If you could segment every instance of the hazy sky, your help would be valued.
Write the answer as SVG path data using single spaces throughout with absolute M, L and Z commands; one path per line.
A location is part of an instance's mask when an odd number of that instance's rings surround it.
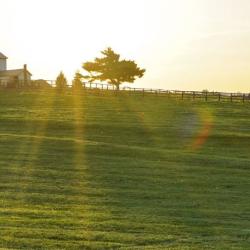
M 0 51 L 9 57 L 8 68 L 20 68 L 25 62 L 33 74 L 33 78 L 55 79 L 60 70 L 63 70 L 70 79 L 76 70 L 81 68 L 82 61 L 90 60 L 99 55 L 99 51 L 109 46 L 121 54 L 124 58 L 136 60 L 140 66 L 147 69 L 145 77 L 137 81 L 134 86 L 173 89 L 189 89 L 200 90 L 204 89 L 228 91 L 250 91 L 250 0 L 245 0 L 0 0 L 0 29 L 1 33 L 0 46 Z

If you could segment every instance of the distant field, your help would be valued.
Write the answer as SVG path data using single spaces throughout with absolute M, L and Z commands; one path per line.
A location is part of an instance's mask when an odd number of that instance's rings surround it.
M 193 249 L 250 249 L 250 104 L 176 100 L 160 97 L 82 95 L 26 92 L 2 91 L 0 95 L 0 248 L 21 249 Z

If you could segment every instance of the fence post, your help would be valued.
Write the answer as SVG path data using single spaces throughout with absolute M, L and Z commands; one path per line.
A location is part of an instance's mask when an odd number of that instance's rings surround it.
M 245 94 L 243 94 L 243 104 L 245 101 Z
M 142 94 L 143 92 L 143 98 L 145 94 L 144 92 L 144 88 L 143 87 Z
M 193 91 L 193 100 L 195 100 L 195 91 Z
M 208 99 L 208 92 L 206 90 L 205 95 L 205 100 L 207 103 Z
M 184 91 L 182 91 L 182 101 L 184 98 Z
M 232 103 L 233 101 L 233 94 L 231 92 L 230 99 Z
M 218 98 L 219 96 L 219 101 L 221 101 L 221 93 L 219 93 Z

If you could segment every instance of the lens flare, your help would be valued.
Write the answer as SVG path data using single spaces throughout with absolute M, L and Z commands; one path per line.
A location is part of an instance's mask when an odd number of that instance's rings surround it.
M 212 131 L 214 123 L 214 117 L 211 111 L 209 110 L 200 110 L 199 108 L 198 112 L 202 126 L 196 137 L 194 139 L 191 145 L 191 149 L 192 151 L 196 151 L 202 148 L 208 139 Z

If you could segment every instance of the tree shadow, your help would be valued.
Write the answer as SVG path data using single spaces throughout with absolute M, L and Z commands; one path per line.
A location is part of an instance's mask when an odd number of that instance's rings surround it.
M 165 107 L 157 106 L 149 107 L 152 101 L 148 103 L 143 99 L 137 99 L 126 96 L 119 96 L 105 100 L 100 104 L 91 104 L 95 112 L 93 120 L 89 119 L 85 132 L 89 140 L 98 142 L 93 145 L 89 145 L 85 147 L 88 170 L 89 185 L 99 190 L 100 194 L 94 202 L 107 213 L 105 220 L 100 221 L 103 230 L 109 231 L 109 238 L 116 243 L 121 243 L 125 247 L 141 247 L 145 246 L 158 247 L 185 245 L 184 240 L 188 241 L 191 231 L 187 228 L 193 224 L 198 225 L 197 218 L 202 218 L 197 199 L 186 191 L 189 184 L 185 179 L 186 170 L 185 159 L 190 156 L 183 154 L 183 148 L 185 148 L 176 136 L 176 129 L 172 123 L 176 121 L 176 111 L 182 112 L 182 107 L 170 109 L 168 114 L 164 113 Z M 213 227 L 209 228 L 207 221 L 204 225 L 209 235 L 213 235 Z M 154 112 L 154 108 L 162 109 L 162 117 L 157 117 Z M 96 117 L 102 117 L 100 121 L 96 123 Z M 166 139 L 165 134 L 171 135 Z M 168 127 L 164 127 L 169 120 Z M 102 109 L 97 106 L 102 105 Z M 169 133 L 172 128 L 173 133 Z M 107 236 L 103 236 L 106 241 Z
M 186 150 L 187 142 L 191 142 L 195 133 L 189 134 L 185 140 L 180 140 L 180 128 L 185 125 L 179 118 L 187 112 L 191 114 L 196 111 L 193 106 L 186 103 L 160 102 L 154 102 L 138 98 L 137 99 L 126 96 L 118 96 L 103 101 L 102 108 L 98 109 L 92 102 L 96 114 L 88 114 L 93 117 L 88 121 L 85 131 L 89 140 L 96 141 L 96 144 L 85 146 L 89 185 L 100 191 L 99 195 L 94 202 L 106 212 L 105 220 L 99 222 L 103 231 L 108 231 L 113 243 L 120 243 L 125 247 L 137 248 L 150 247 L 154 248 L 179 247 L 186 247 L 201 248 L 205 246 L 214 248 L 218 243 L 222 246 L 228 246 L 235 243 L 234 240 L 230 241 L 230 235 L 223 234 L 224 239 L 220 239 L 220 232 L 224 232 L 220 220 L 223 214 L 218 211 L 224 206 L 219 201 L 221 193 L 217 195 L 212 186 L 215 179 L 211 174 L 212 163 L 205 160 L 210 156 L 202 155 L 198 152 L 190 152 Z M 202 126 L 199 119 L 194 125 L 196 130 Z M 157 114 L 163 115 L 158 118 L 155 112 L 157 108 Z M 211 201 L 214 196 L 216 202 Z M 103 236 L 106 241 L 108 236 Z M 195 118 L 199 116 L 194 113 Z M 207 169 L 202 169 L 202 165 Z M 98 117 L 102 118 L 99 122 Z

